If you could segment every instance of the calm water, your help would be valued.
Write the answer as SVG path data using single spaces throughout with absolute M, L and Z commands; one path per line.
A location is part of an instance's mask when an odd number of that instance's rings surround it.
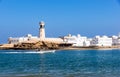
M 0 50 L 0 77 L 120 77 L 120 50 L 78 50 L 60 51 L 53 53 L 47 53 L 43 54 L 35 53 L 18 53 L 21 52 L 25 52 L 27 51 L 4 50 Z

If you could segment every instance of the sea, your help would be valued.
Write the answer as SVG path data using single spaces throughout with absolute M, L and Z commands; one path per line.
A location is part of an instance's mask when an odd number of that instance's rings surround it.
M 120 77 L 120 50 L 118 49 L 115 49 L 111 50 L 59 50 L 53 53 L 45 53 L 43 54 L 39 53 L 34 52 L 36 51 L 20 50 L 0 50 L 0 77 Z

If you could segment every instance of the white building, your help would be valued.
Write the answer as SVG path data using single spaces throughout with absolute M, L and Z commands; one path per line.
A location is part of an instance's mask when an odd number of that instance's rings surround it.
M 33 36 L 30 34 L 29 34 L 24 37 L 12 38 L 11 36 L 8 40 L 8 43 L 13 44 L 15 44 L 25 42 L 38 40 L 38 37 L 37 36 Z
M 112 36 L 112 39 L 113 45 L 120 45 L 120 32 L 118 36 Z
M 63 41 L 66 43 L 72 43 L 74 47 L 75 46 L 89 46 L 90 45 L 90 41 L 86 38 L 88 37 L 83 37 L 78 34 L 77 36 L 72 36 L 70 33 L 68 36 L 65 36 L 63 37 Z
M 83 42 L 83 46 L 90 46 L 91 44 L 92 39 L 90 38 L 88 39 Z
M 110 38 L 106 36 L 101 36 L 103 37 L 97 36 L 96 36 L 92 39 L 91 44 L 91 46 L 112 46 L 112 38 Z
M 118 36 L 112 36 L 112 43 L 113 45 L 117 45 L 118 43 Z

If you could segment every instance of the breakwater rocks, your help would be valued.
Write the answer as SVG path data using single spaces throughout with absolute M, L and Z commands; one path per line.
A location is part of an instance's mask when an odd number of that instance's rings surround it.
M 100 46 L 102 47 L 95 46 L 91 46 L 85 47 L 87 46 L 83 47 L 76 47 L 74 46 L 73 48 L 72 44 L 64 43 L 55 42 L 43 41 L 40 41 L 36 42 L 27 42 L 15 44 L 4 44 L 0 45 L 0 49 L 5 49 L 5 50 L 9 49 L 18 50 L 53 50 L 51 49 L 60 50 L 85 50 L 89 49 L 87 50 L 92 49 L 106 49 L 104 50 L 111 49 L 120 49 L 120 46 Z
M 18 50 L 16 49 L 25 50 L 33 50 L 40 49 L 44 50 L 53 49 L 60 49 L 65 47 L 69 47 L 73 45 L 71 44 L 63 43 L 53 42 L 43 41 L 40 41 L 36 42 L 27 42 L 15 44 L 4 44 L 0 46 L 0 49 L 11 49 Z

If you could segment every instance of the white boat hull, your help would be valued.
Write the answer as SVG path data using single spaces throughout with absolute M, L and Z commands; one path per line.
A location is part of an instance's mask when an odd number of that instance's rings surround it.
M 54 53 L 56 51 L 54 50 L 41 50 L 39 51 L 36 52 L 43 54 L 44 53 Z

